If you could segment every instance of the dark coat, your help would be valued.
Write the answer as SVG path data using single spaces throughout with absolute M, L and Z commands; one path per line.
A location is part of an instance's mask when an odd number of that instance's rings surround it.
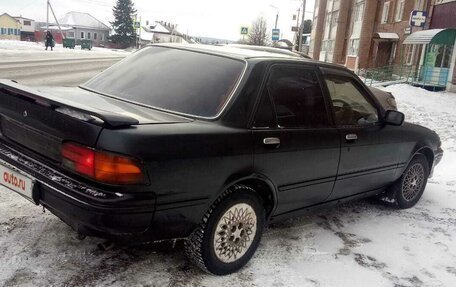
M 45 39 L 45 45 L 48 46 L 52 46 L 52 47 L 54 46 L 54 42 L 53 37 L 51 33 L 47 33 Z

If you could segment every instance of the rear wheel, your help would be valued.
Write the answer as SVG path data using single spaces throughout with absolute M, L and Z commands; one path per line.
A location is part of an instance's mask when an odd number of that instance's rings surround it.
M 201 224 L 191 235 L 187 240 L 185 246 L 187 256 L 202 269 L 208 272 L 219 275 L 229 274 L 238 270 L 244 266 L 250 259 L 258 247 L 263 231 L 265 220 L 265 211 L 260 198 L 251 188 L 241 185 L 236 185 L 225 192 L 211 207 L 205 215 Z
M 394 196 L 394 198 L 399 208 L 404 209 L 412 207 L 418 202 L 422 195 L 426 186 L 429 173 L 429 165 L 425 156 L 421 155 L 416 155 L 409 164 L 401 177 L 391 186 Z

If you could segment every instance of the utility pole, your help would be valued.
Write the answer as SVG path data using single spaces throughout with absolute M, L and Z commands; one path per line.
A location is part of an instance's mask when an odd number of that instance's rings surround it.
M 275 9 L 276 11 L 275 25 L 274 28 L 277 29 L 279 14 L 279 8 L 273 5 L 269 5 L 270 7 Z
M 64 38 L 65 40 L 65 37 L 63 33 L 60 25 L 56 17 L 52 7 L 49 1 L 49 0 L 48 1 L 48 9 L 50 9 L 55 20 L 57 24 L 63 40 Z
M 302 37 L 304 25 L 305 18 L 306 6 L 306 0 L 303 0 L 303 5 L 301 25 L 300 24 L 298 31 L 299 29 L 298 47 L 298 51 L 301 52 L 302 50 Z
M 299 7 L 297 11 L 298 13 L 296 19 L 296 28 L 297 30 L 295 32 L 295 36 L 294 41 L 293 39 L 294 45 L 293 50 L 297 47 L 299 42 L 298 41 L 299 25 L 299 21 L 301 8 Z
M 47 30 L 48 31 L 49 29 L 49 4 L 50 6 L 49 0 L 46 0 L 46 20 L 47 26 L 46 24 Z

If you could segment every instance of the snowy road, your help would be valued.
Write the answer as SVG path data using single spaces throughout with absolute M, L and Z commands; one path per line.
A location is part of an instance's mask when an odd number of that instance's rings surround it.
M 185 259 L 181 244 L 174 246 L 152 245 L 137 247 L 119 247 L 103 252 L 99 251 L 95 245 L 102 241 L 93 237 L 79 242 L 72 230 L 51 214 L 40 209 L 8 190 L 0 189 L 0 285 L 9 286 L 203 286 L 415 286 L 456 286 L 456 111 L 456 94 L 444 93 L 433 93 L 403 85 L 386 88 L 396 96 L 400 110 L 404 111 L 408 120 L 432 128 L 440 134 L 445 152 L 443 159 L 429 183 L 421 200 L 416 207 L 406 210 L 399 210 L 387 205 L 365 200 L 340 206 L 270 227 L 266 232 L 257 253 L 249 264 L 238 273 L 224 277 L 207 275 L 194 267 Z
M 36 86 L 76 86 L 86 81 L 95 75 L 122 59 L 122 57 L 107 57 L 61 58 L 49 59 L 13 61 L 0 61 L 0 78 L 13 79 L 22 84 Z
M 45 51 L 43 43 L 24 42 L 7 40 L 0 40 L 0 79 L 13 79 L 25 85 L 42 86 L 76 86 L 86 81 L 98 73 L 112 65 L 130 53 L 120 50 L 112 50 L 101 48 L 94 48 L 90 51 L 82 50 L 78 47 L 74 50 L 64 49 L 61 45 L 57 45 L 53 51 Z

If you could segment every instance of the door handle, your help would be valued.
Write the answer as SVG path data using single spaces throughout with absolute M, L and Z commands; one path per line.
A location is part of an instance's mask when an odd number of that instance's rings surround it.
M 269 138 L 264 138 L 263 140 L 263 144 L 266 145 L 273 145 L 277 146 L 281 143 L 279 138 L 271 137 L 267 137 Z
M 348 141 L 356 141 L 358 139 L 357 134 L 351 133 L 352 134 L 347 134 L 345 137 L 347 142 Z

